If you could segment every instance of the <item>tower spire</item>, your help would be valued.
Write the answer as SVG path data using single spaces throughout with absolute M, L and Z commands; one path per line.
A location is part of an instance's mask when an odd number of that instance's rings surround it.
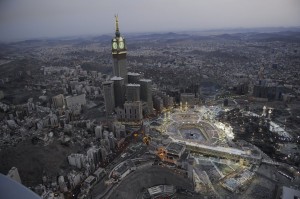
M 118 15 L 115 15 L 115 23 L 116 29 L 115 33 L 116 37 L 120 37 L 119 26 Z

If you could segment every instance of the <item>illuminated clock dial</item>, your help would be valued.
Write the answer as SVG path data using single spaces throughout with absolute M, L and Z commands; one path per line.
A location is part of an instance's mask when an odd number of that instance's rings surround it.
M 124 42 L 120 42 L 119 44 L 119 48 L 122 49 L 124 48 Z
M 116 42 L 112 42 L 114 43 L 112 45 L 113 49 L 117 49 L 118 46 Z

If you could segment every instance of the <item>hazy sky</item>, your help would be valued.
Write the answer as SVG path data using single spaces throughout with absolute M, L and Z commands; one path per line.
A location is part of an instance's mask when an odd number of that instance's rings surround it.
M 41 37 L 48 37 L 96 34 L 110 34 L 114 32 L 114 14 L 118 13 L 119 17 L 121 33 L 132 32 L 178 31 L 187 30 L 195 30 L 244 27 L 267 27 L 290 26 L 300 26 L 300 0 L 0 0 L 0 41 L 8 41 L 18 39 L 23 39 Z

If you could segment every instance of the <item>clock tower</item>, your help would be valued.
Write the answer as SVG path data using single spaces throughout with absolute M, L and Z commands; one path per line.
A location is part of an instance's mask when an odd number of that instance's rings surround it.
M 112 47 L 113 67 L 113 72 L 114 76 L 120 77 L 124 78 L 125 84 L 128 82 L 127 79 L 127 70 L 126 53 L 127 55 L 125 39 L 122 37 L 121 36 L 119 30 L 118 17 L 116 14 L 115 19 L 115 28 L 116 28 L 115 32 L 115 36 L 112 40 Z

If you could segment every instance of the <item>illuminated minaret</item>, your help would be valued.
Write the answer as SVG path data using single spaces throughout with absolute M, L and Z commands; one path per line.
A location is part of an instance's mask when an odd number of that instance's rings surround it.
M 124 79 L 124 83 L 127 84 L 128 80 L 127 79 L 127 68 L 126 53 L 127 55 L 126 47 L 126 43 L 124 38 L 122 37 L 121 36 L 119 29 L 119 24 L 118 17 L 116 14 L 115 19 L 115 36 L 112 40 L 112 46 L 113 66 L 113 72 L 114 76 L 121 77 Z

